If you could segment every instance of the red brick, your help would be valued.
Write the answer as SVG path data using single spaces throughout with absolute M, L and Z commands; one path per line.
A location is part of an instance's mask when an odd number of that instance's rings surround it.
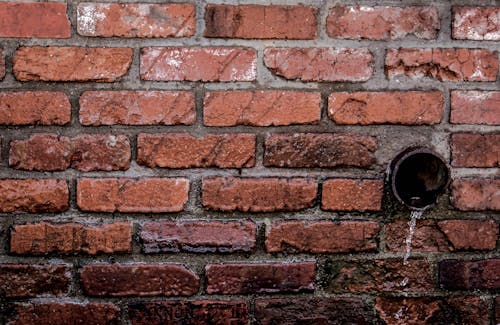
M 480 134 L 460 133 L 456 133 L 451 135 L 452 159 L 451 164 L 455 167 L 500 167 L 500 133 L 492 134 Z
M 25 170 L 52 171 L 64 170 L 69 168 L 73 168 L 85 172 L 99 170 L 111 171 L 112 170 L 127 170 L 130 165 L 130 143 L 128 137 L 122 135 L 98 134 L 81 135 L 71 138 L 54 134 L 36 134 L 25 140 L 18 140 L 10 142 L 9 165 L 14 168 Z
M 444 101 L 442 93 L 437 91 L 409 91 L 407 92 L 356 92 L 352 93 L 344 92 L 339 92 L 333 93 L 329 96 L 328 111 L 329 117 L 337 124 L 359 124 L 363 125 L 376 124 L 430 125 L 439 123 L 442 117 Z
M 496 246 L 498 231 L 498 226 L 496 222 L 492 220 L 447 220 L 443 221 L 431 220 L 418 220 L 416 228 L 413 237 L 411 251 L 444 251 L 477 250 L 494 250 Z M 386 225 L 386 232 L 385 230 L 387 248 L 391 251 L 405 251 L 405 241 L 408 235 L 409 228 L 408 221 L 396 221 Z
M 207 279 L 207 286 L 206 290 L 208 294 L 245 294 L 268 293 L 301 292 L 308 292 L 314 290 L 315 269 L 315 262 L 297 262 L 295 263 L 270 263 L 248 264 L 210 264 L 206 267 L 205 272 Z
M 61 302 L 37 302 L 33 303 L 19 303 L 14 306 L 14 315 L 7 324 L 10 325 L 36 325 L 43 324 L 60 325 L 75 324 L 98 325 L 112 325 L 119 324 L 119 320 L 120 312 L 119 308 L 112 304 L 108 303 L 83 303 Z
M 354 134 L 318 133 L 297 133 L 293 134 L 272 134 L 266 137 L 265 143 L 264 166 L 271 167 L 330 167 L 344 166 L 359 167 L 371 167 L 376 161 L 374 154 L 377 148 L 376 139 L 372 137 L 361 136 Z
M 169 133 L 167 134 L 139 134 L 137 140 L 138 151 L 137 156 L 138 164 L 150 167 L 184 168 L 203 167 L 238 168 L 252 167 L 255 163 L 255 153 L 256 139 L 254 134 L 209 134 L 199 138 L 195 136 L 185 133 Z
M 497 77 L 499 65 L 498 58 L 498 53 L 484 49 L 451 48 L 418 49 L 416 48 L 402 48 L 398 49 L 389 49 L 386 56 L 385 67 L 387 77 L 391 79 L 400 75 L 405 75 L 411 78 L 418 79 L 425 77 L 433 78 L 442 81 L 495 81 Z
M 469 324 L 486 325 L 490 324 L 489 317 L 488 304 L 479 297 L 466 296 L 464 297 L 448 297 L 450 298 L 434 297 L 409 298 L 403 297 L 380 297 L 376 298 L 375 308 L 380 319 L 386 324 Z
M 364 48 L 350 49 L 318 48 L 267 48 L 264 52 L 264 62 L 266 67 L 274 74 L 285 79 L 292 80 L 327 82 L 335 81 L 354 82 L 361 82 L 369 80 L 372 76 L 374 71 L 374 60 L 373 56 L 369 50 Z
M 0 4 L 0 37 L 23 38 L 68 38 L 71 36 L 70 23 L 66 13 L 67 7 L 66 3 L 56 2 L 33 2 L 29 3 L 15 2 L 5 2 Z
M 500 102 L 500 91 L 460 91 L 456 90 L 451 92 L 451 108 L 450 123 L 457 124 L 479 124 L 496 125 L 500 124 L 500 105 L 497 104 Z
M 195 108 L 194 97 L 192 93 L 187 91 L 181 91 L 177 92 L 171 91 L 88 91 L 83 93 L 80 99 L 80 108 L 79 115 L 81 124 L 94 126 L 122 124 L 123 125 L 192 125 L 195 121 Z
M 425 260 L 419 259 L 409 259 L 407 265 L 403 265 L 402 258 L 400 259 L 387 259 L 352 261 L 334 261 L 328 260 L 323 267 L 324 278 L 322 282 L 327 292 L 336 293 L 370 293 L 393 292 L 427 292 L 433 289 L 434 285 L 429 263 Z
M 261 126 L 282 126 L 296 124 L 317 124 L 321 116 L 321 96 L 319 92 L 278 91 L 218 91 L 216 92 L 209 92 L 205 95 L 204 104 L 204 124 L 208 126 L 234 126 L 238 125 Z
M 70 122 L 71 114 L 71 105 L 66 94 L 62 92 L 36 91 L 26 91 L 16 92 L 6 91 L 0 93 L 0 124 L 13 125 L 28 125 L 32 124 L 49 125 L 63 125 Z
M 15 212 L 30 212 L 34 213 L 49 212 L 61 212 L 66 211 L 69 207 L 69 192 L 67 183 L 63 180 L 51 179 L 0 179 L 0 212 L 6 213 Z
M 205 20 L 206 24 L 204 35 L 206 37 L 236 38 L 251 39 L 316 39 L 317 29 L 316 9 L 312 7 L 300 6 L 266 5 L 237 5 L 239 6 L 209 4 L 206 8 Z M 300 20 L 300 24 L 296 23 Z
M 151 253 L 178 252 L 183 251 L 196 253 L 219 252 L 223 253 L 242 252 L 250 252 L 254 250 L 256 243 L 256 239 L 257 229 L 255 223 L 247 221 L 221 222 L 217 221 L 204 222 L 198 221 L 162 221 L 160 222 L 148 222 L 143 225 L 140 235 L 144 253 Z
M 80 35 L 87 36 L 110 37 L 186 37 L 193 36 L 195 31 L 195 9 L 193 5 L 189 4 L 154 4 L 138 3 L 134 4 L 112 3 L 79 3 L 77 11 L 77 30 Z
M 452 184 L 452 191 L 451 202 L 457 209 L 466 211 L 477 210 L 475 211 L 488 210 L 500 210 L 500 179 L 495 179 L 479 178 L 477 179 L 457 179 Z
M 189 181 L 183 178 L 145 178 L 141 179 L 121 178 L 83 178 L 78 180 L 77 187 L 77 201 L 78 207 L 84 211 L 107 212 L 137 212 L 146 213 L 177 212 L 182 211 L 188 199 Z
M 255 312 L 256 324 L 338 324 L 371 324 L 373 321 L 372 310 L 364 301 L 358 298 L 340 298 L 303 297 L 299 298 L 259 299 L 256 300 Z
M 13 61 L 13 71 L 16 78 L 20 81 L 81 81 L 112 82 L 125 75 L 130 67 L 132 60 L 133 49 L 129 48 L 96 48 L 74 47 L 20 47 L 16 52 Z
M 322 200 L 322 210 L 347 211 L 380 211 L 383 194 L 383 181 L 379 180 L 357 179 L 328 179 L 323 183 Z
M 203 179 L 202 192 L 202 203 L 205 208 L 212 210 L 226 211 L 261 212 L 288 211 L 295 211 L 305 209 L 313 206 L 316 198 L 318 187 L 314 179 L 300 178 L 235 178 L 209 177 Z
M 91 296 L 110 296 L 114 297 L 135 296 L 188 296 L 196 294 L 199 289 L 199 277 L 181 265 L 171 264 L 111 264 L 107 265 L 101 264 L 95 264 L 83 267 L 80 274 L 81 283 L 85 294 Z
M 70 280 L 70 268 L 65 265 L 37 265 L 15 264 L 0 264 L 0 296 L 10 298 L 22 298 L 48 296 L 60 296 L 67 293 Z
M 128 306 L 128 314 L 132 325 L 156 325 L 173 324 L 177 322 L 189 324 L 199 324 L 244 325 L 248 324 L 248 309 L 247 304 L 243 301 L 234 300 L 228 301 L 217 301 L 204 300 L 200 301 L 166 301 L 140 302 L 130 303 Z
M 440 26 L 439 12 L 435 7 L 394 7 L 336 6 L 331 9 L 326 21 L 326 30 L 328 35 L 333 38 L 352 39 L 387 40 L 399 39 L 411 36 L 423 39 L 436 39 Z
M 340 253 L 370 251 L 377 250 L 377 239 L 379 231 L 379 226 L 377 222 L 350 221 L 335 222 L 327 221 L 278 221 L 273 223 L 267 228 L 266 239 L 266 246 L 267 252 L 273 253 L 278 252 L 300 252 L 323 253 Z
M 94 255 L 100 253 L 126 253 L 131 252 L 132 242 L 132 227 L 130 223 L 124 222 L 118 222 L 110 224 L 105 224 L 101 226 L 87 226 L 77 223 L 53 224 L 42 222 L 42 223 L 21 225 L 14 226 L 11 232 L 10 247 L 10 252 L 16 254 L 39 255 L 53 253 L 63 254 L 82 253 Z
M 500 259 L 496 259 L 476 260 L 472 261 L 454 260 L 444 260 L 439 263 L 439 282 L 442 287 L 449 290 L 460 290 L 483 289 L 500 289 Z
M 147 47 L 142 49 L 140 68 L 141 80 L 168 81 L 201 81 L 205 82 L 214 81 L 252 81 L 256 79 L 256 51 L 248 48 L 222 47 Z
M 455 39 L 461 39 L 485 41 L 500 41 L 500 21 L 498 18 L 500 15 L 500 7 L 459 7 L 455 6 L 453 9 L 453 20 L 452 37 Z

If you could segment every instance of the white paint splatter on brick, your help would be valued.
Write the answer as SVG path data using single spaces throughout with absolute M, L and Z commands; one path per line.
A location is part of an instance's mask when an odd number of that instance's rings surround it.
M 78 33 L 84 35 L 94 35 L 96 31 L 96 27 L 98 23 L 106 18 L 106 15 L 101 11 L 104 10 L 109 9 L 109 4 L 101 4 L 85 3 L 81 3 L 78 8 L 78 21 L 77 25 Z

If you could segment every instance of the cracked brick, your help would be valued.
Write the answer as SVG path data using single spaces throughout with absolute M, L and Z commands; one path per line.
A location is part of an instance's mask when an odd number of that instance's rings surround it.
M 500 41 L 500 7 L 478 7 L 456 6 L 452 8 L 453 14 L 453 20 L 452 37 L 455 39 L 460 39 L 484 41 Z

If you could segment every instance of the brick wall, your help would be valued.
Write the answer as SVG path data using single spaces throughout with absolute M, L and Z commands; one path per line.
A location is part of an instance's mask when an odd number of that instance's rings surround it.
M 500 251 L 498 247 L 500 196 L 500 92 L 499 88 L 500 8 L 496 1 L 429 1 L 333 1 L 197 1 L 102 3 L 71 0 L 66 2 L 0 2 L 0 324 L 411 324 L 494 324 L 500 322 Z M 452 182 L 437 204 L 417 222 L 409 264 L 403 265 L 410 210 L 395 200 L 384 181 L 387 165 L 402 149 L 419 145 L 430 147 L 450 164 Z

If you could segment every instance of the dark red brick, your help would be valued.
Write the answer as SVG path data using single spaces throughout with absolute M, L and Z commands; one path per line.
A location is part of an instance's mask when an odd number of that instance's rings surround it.
M 205 95 L 204 104 L 204 124 L 208 126 L 234 126 L 239 125 L 262 126 L 282 126 L 296 124 L 315 124 L 319 122 L 321 113 L 321 98 L 320 93 L 316 92 L 280 91 L 225 91 L 209 92 Z
M 208 4 L 206 8 L 205 19 L 206 25 L 204 35 L 206 37 L 236 38 L 251 39 L 315 39 L 317 32 L 317 25 L 316 12 L 315 8 L 298 5 L 299 6 L 267 5 L 226 5 Z M 296 23 L 300 20 L 300 24 Z
M 313 179 L 301 178 L 235 178 L 209 177 L 203 179 L 202 192 L 202 203 L 205 208 L 212 210 L 226 211 L 261 212 L 286 211 L 295 211 L 305 209 L 313 206 L 316 198 L 318 188 L 317 184 Z
M 225 301 L 219 301 L 203 300 L 201 301 L 166 301 L 140 302 L 130 303 L 128 306 L 128 315 L 133 325 L 159 325 L 179 323 L 194 324 L 244 325 L 248 324 L 248 308 L 246 302 L 237 300 Z
M 208 222 L 194 221 L 162 221 L 160 222 L 148 222 L 144 224 L 140 235 L 143 247 L 145 253 L 176 252 L 184 251 L 197 253 L 218 252 L 224 253 L 241 252 L 250 252 L 255 248 L 257 227 L 253 222 L 246 221 L 224 222 L 212 221 Z
M 470 261 L 458 260 L 444 260 L 439 263 L 439 282 L 441 286 L 446 289 L 453 290 L 489 289 L 493 290 L 500 288 L 500 259 L 477 260 Z
M 463 7 L 455 6 L 453 9 L 453 18 L 452 37 L 455 39 L 460 39 L 484 41 L 500 41 L 500 21 L 498 18 L 500 15 L 500 7 L 496 6 L 486 7 Z
M 184 168 L 203 167 L 238 168 L 252 167 L 255 162 L 255 154 L 256 138 L 254 134 L 209 134 L 202 137 L 198 137 L 185 133 L 169 133 L 167 134 L 139 134 L 137 140 L 138 151 L 137 156 L 138 164 L 150 167 Z
M 475 211 L 490 210 L 500 210 L 500 179 L 477 178 L 475 179 L 458 179 L 452 182 L 452 191 L 451 202 L 457 209 L 466 211 L 477 210 Z
M 377 148 L 376 138 L 352 134 L 320 133 L 296 133 L 294 134 L 272 134 L 266 137 L 265 143 L 264 164 L 267 167 L 337 167 L 341 166 L 360 167 L 369 167 L 377 161 L 374 154 Z
M 61 296 L 67 293 L 70 282 L 70 268 L 66 265 L 60 264 L 44 265 L 10 264 L 0 264 L 0 297 L 19 298 L 50 296 Z
M 248 264 L 209 264 L 204 271 L 207 278 L 207 286 L 206 290 L 208 294 L 246 294 L 269 293 L 300 292 L 309 292 L 314 290 L 315 270 L 315 262 L 300 262 L 290 263 L 270 263 Z
M 359 179 L 328 179 L 323 184 L 322 197 L 321 206 L 323 210 L 344 211 L 380 211 L 381 209 L 383 193 L 383 181 L 379 180 Z
M 462 91 L 456 90 L 451 92 L 451 108 L 450 123 L 457 124 L 479 124 L 496 125 L 500 124 L 500 105 L 497 104 L 500 102 L 500 91 Z
M 451 164 L 455 167 L 500 167 L 500 133 L 484 134 L 460 133 L 456 133 L 451 135 L 452 159 Z
M 81 283 L 85 294 L 91 296 L 107 296 L 114 297 L 137 296 L 188 296 L 193 295 L 198 292 L 200 280 L 198 276 L 181 265 L 170 264 L 95 264 L 83 267 L 80 274 Z
M 267 227 L 266 240 L 266 248 L 269 253 L 280 252 L 300 252 L 323 253 L 337 253 L 371 251 L 377 250 L 377 239 L 379 231 L 379 226 L 377 222 L 350 221 L 335 222 L 325 221 L 277 221 Z

